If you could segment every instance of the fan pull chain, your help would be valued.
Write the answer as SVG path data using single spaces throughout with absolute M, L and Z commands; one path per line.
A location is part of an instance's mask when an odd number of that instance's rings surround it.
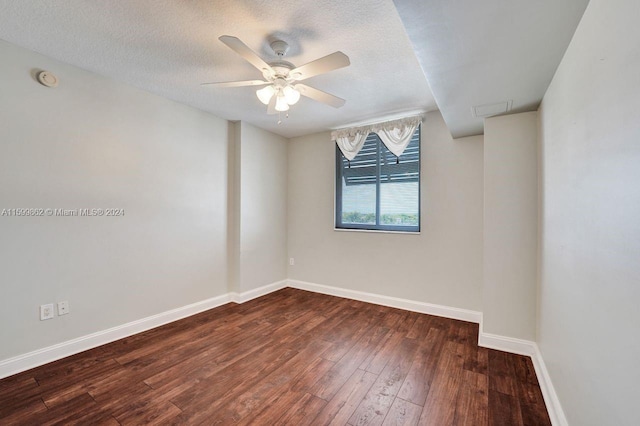
M 350 160 L 348 160 L 348 167 L 350 170 L 351 167 Z
M 399 156 L 395 156 L 397 157 L 396 160 L 396 164 L 399 164 Z

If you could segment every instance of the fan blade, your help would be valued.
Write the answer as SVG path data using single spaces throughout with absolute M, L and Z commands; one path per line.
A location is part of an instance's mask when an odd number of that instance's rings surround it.
M 277 96 L 275 95 L 273 95 L 268 105 L 267 112 L 270 115 L 278 114 L 275 108 Z
M 262 72 L 267 71 L 271 74 L 275 74 L 272 68 L 264 61 L 252 50 L 247 46 L 239 39 L 232 36 L 224 35 L 219 37 L 219 40 L 237 53 L 243 58 L 250 63 L 255 67 Z
M 345 100 L 315 88 L 308 86 L 304 84 L 296 84 L 295 89 L 299 91 L 302 95 L 310 98 L 316 101 L 338 108 L 342 107 L 345 103 Z
M 230 87 L 254 86 L 257 86 L 269 84 L 269 82 L 260 80 L 247 80 L 245 81 L 218 82 L 202 83 L 201 86 L 205 86 Z
M 326 56 L 291 70 L 289 74 L 291 76 L 296 80 L 302 80 L 321 74 L 345 67 L 350 65 L 350 59 L 343 53 L 339 51 Z

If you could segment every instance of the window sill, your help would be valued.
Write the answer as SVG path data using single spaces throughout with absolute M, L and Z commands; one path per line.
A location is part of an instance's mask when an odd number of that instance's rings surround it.
M 377 233 L 396 234 L 419 235 L 422 233 L 420 231 L 416 232 L 410 231 L 403 231 L 381 230 L 377 230 L 359 229 L 337 228 L 334 227 L 334 231 L 345 232 L 349 232 L 372 233 Z

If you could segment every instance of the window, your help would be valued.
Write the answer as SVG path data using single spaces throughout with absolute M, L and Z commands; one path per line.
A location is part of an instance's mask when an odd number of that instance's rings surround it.
M 420 232 L 420 127 L 418 127 L 400 158 L 391 153 L 376 133 L 369 133 L 362 148 L 354 159 L 349 162 L 342 154 L 336 145 L 336 205 L 335 227 L 341 229 L 356 229 L 413 232 Z

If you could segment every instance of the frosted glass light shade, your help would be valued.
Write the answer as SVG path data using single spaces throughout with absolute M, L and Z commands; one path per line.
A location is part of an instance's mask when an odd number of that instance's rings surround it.
M 300 93 L 292 87 L 291 86 L 287 86 L 283 89 L 283 93 L 286 101 L 289 105 L 293 105 L 299 101 L 300 97 Z
M 256 91 L 256 94 L 258 98 L 263 104 L 268 105 L 270 101 L 272 96 L 275 94 L 275 90 L 272 85 L 269 85 L 265 87 Z
M 286 100 L 287 99 L 283 96 L 278 96 L 276 100 L 276 104 L 275 107 L 276 111 L 277 111 L 281 112 L 289 110 L 289 105 Z

